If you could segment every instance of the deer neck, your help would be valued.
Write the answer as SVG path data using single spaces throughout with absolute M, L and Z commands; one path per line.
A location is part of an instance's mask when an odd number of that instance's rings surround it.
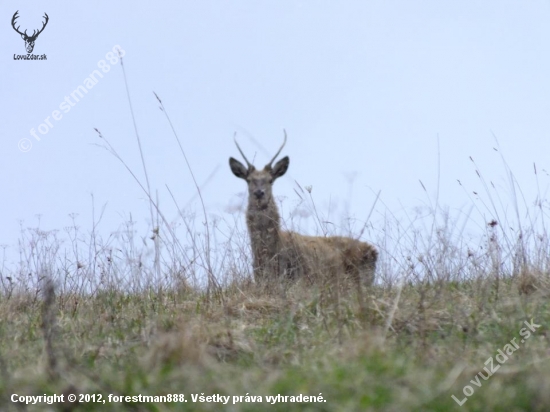
M 253 247 L 258 247 L 264 250 L 271 250 L 274 254 L 279 244 L 280 236 L 280 216 L 275 202 L 272 200 L 263 208 L 259 207 L 251 199 L 247 212 L 247 223 Z

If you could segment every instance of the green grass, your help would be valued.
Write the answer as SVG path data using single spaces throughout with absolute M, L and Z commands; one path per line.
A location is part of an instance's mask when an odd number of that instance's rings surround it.
M 529 295 L 520 294 L 516 278 L 502 282 L 499 299 L 480 301 L 483 292 L 474 282 L 441 286 L 436 293 L 425 284 L 403 287 L 390 327 L 386 329 L 386 319 L 397 296 L 395 289 L 378 286 L 371 289 L 368 298 L 367 313 L 361 313 L 354 295 L 349 293 L 341 301 L 319 306 L 315 294 L 295 287 L 286 299 L 263 294 L 246 285 L 236 294 L 224 289 L 224 300 L 207 302 L 204 293 L 190 289 L 178 295 L 172 292 L 131 294 L 103 293 L 91 296 L 58 296 L 51 309 L 56 317 L 51 324 L 43 326 L 43 300 L 16 294 L 0 302 L 0 355 L 4 365 L 0 394 L 3 404 L 16 408 L 9 400 L 12 394 L 31 395 L 73 393 L 110 395 L 148 395 L 185 394 L 186 403 L 113 403 L 109 404 L 81 403 L 76 410 L 220 410 L 251 411 L 255 410 L 368 411 L 444 411 L 453 410 L 476 411 L 547 410 L 550 405 L 547 334 L 550 315 L 547 291 L 541 288 Z M 477 387 L 468 382 L 485 366 L 485 361 L 519 334 L 525 320 L 542 325 L 509 358 L 494 375 Z M 262 404 L 244 401 L 222 407 L 214 403 L 192 402 L 191 395 L 262 396 Z M 267 404 L 266 395 L 321 396 L 327 402 Z M 460 408 L 451 397 L 464 398 L 462 387 L 472 385 L 474 392 Z M 48 354 L 45 335 L 49 327 L 52 331 L 52 348 Z M 47 365 L 51 357 L 56 362 L 53 368 Z M 43 404 L 33 410 L 45 410 Z

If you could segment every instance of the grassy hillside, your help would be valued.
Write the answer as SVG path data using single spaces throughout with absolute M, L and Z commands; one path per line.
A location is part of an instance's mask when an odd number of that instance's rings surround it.
M 235 410 L 390 411 L 479 411 L 548 410 L 550 403 L 547 332 L 550 319 L 547 273 L 527 272 L 499 276 L 489 273 L 459 282 L 435 278 L 395 284 L 378 284 L 369 290 L 363 310 L 354 291 L 343 292 L 338 299 L 326 299 L 323 289 L 295 285 L 284 295 L 259 291 L 244 278 L 208 292 L 187 286 L 125 293 L 109 286 L 94 293 L 54 292 L 53 283 L 42 280 L 36 293 L 14 289 L 10 295 L 2 295 L 0 306 L 1 409 L 22 410 L 11 399 L 13 394 L 28 396 L 51 395 L 88 394 L 97 396 L 77 405 L 65 402 L 54 404 L 67 410 L 140 410 L 157 411 L 180 410 Z M 115 402 L 112 396 L 184 394 L 183 402 Z M 294 402 L 296 398 L 269 398 L 275 396 L 313 396 L 317 402 Z M 48 405 L 43 402 L 27 410 L 48 410 Z M 218 396 L 200 403 L 200 396 Z
M 23 228 L 19 242 L 19 261 L 15 268 L 0 266 L 0 410 L 57 410 L 168 411 L 172 410 L 289 411 L 549 411 L 550 387 L 548 328 L 550 324 L 550 241 L 544 224 L 548 216 L 548 202 L 539 200 L 526 221 L 509 222 L 502 203 L 487 213 L 500 219 L 488 219 L 478 239 L 466 236 L 469 214 L 462 223 L 435 208 L 405 223 L 389 217 L 377 231 L 365 224 L 363 238 L 372 238 L 381 252 L 375 285 L 362 293 L 345 285 L 337 294 L 321 285 L 293 284 L 286 288 L 258 289 L 251 280 L 247 232 L 235 222 L 219 238 L 220 222 L 208 222 L 201 233 L 192 218 L 183 217 L 184 234 L 175 232 L 157 209 L 157 221 L 164 222 L 149 236 L 139 239 L 131 221 L 106 241 L 93 231 L 85 236 L 74 221 L 64 241 L 57 232 Z M 47 405 L 53 395 L 63 396 L 63 402 Z M 68 395 L 75 395 L 79 403 L 68 403 Z

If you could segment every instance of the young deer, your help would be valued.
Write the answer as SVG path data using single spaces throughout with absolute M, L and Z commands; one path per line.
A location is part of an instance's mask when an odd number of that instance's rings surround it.
M 253 267 L 255 281 L 260 284 L 284 278 L 289 279 L 305 278 L 311 281 L 327 276 L 329 281 L 345 276 L 350 277 L 359 284 L 370 286 L 373 282 L 378 253 L 375 247 L 370 244 L 347 237 L 320 237 L 306 236 L 281 229 L 280 216 L 272 192 L 272 186 L 275 180 L 285 174 L 289 166 L 289 157 L 286 156 L 273 165 L 273 163 L 286 144 L 287 137 L 285 132 L 284 142 L 273 158 L 262 170 L 258 170 L 249 162 L 235 139 L 235 143 L 248 167 L 230 156 L 229 163 L 233 174 L 247 182 L 249 195 L 246 219 L 253 255 Z

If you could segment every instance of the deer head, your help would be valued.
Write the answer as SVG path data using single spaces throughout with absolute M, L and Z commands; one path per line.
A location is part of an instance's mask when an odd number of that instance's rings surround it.
M 12 26 L 17 33 L 19 33 L 25 42 L 25 46 L 28 54 L 33 52 L 34 46 L 36 40 L 39 34 L 43 31 L 47 24 L 49 20 L 48 14 L 44 13 L 45 23 L 44 21 L 43 26 L 39 31 L 33 30 L 33 35 L 29 36 L 27 35 L 27 31 L 23 32 L 22 33 L 19 29 L 20 26 L 16 27 L 15 28 L 16 20 L 19 17 L 17 12 L 13 15 L 12 22 Z
M 289 156 L 283 158 L 273 165 L 273 163 L 282 150 L 286 143 L 287 137 L 285 130 L 284 142 L 270 162 L 265 166 L 263 170 L 256 170 L 254 166 L 248 160 L 235 139 L 235 143 L 238 149 L 245 161 L 247 165 L 246 167 L 240 162 L 232 157 L 229 160 L 230 167 L 234 175 L 245 180 L 248 184 L 249 196 L 249 204 L 254 205 L 260 209 L 265 209 L 273 201 L 272 190 L 272 186 L 275 180 L 285 174 L 289 166 Z

